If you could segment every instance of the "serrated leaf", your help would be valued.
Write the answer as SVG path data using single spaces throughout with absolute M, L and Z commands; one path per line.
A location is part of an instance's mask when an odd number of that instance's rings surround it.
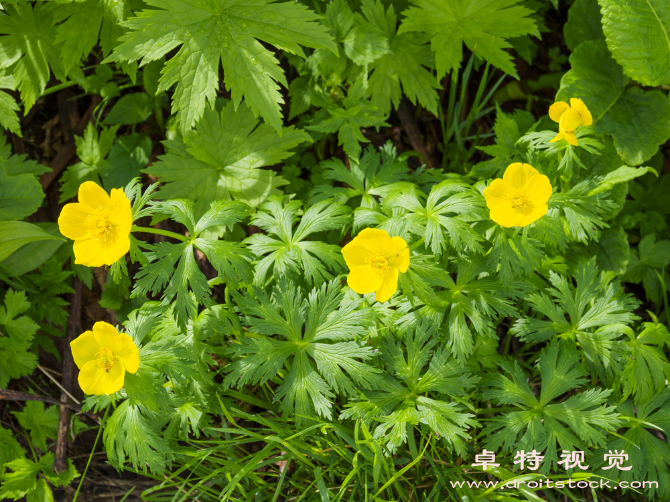
M 154 99 L 145 93 L 140 92 L 125 95 L 116 102 L 109 113 L 105 118 L 103 124 L 124 124 L 128 125 L 141 123 L 147 120 L 153 111 Z
M 576 0 L 572 5 L 568 13 L 568 19 L 563 29 L 567 47 L 572 51 L 584 41 L 605 39 L 601 22 L 601 15 L 598 0 Z
M 486 0 L 482 1 L 468 0 L 411 0 L 415 6 L 403 12 L 405 17 L 399 30 L 399 34 L 415 31 L 428 33 L 431 37 L 431 47 L 435 55 L 438 80 L 450 70 L 456 70 L 460 67 L 463 56 L 463 42 L 476 55 L 516 78 L 517 74 L 510 54 L 503 50 L 511 47 L 507 39 L 529 34 L 540 37 L 535 21 L 530 17 L 532 11 L 519 4 L 519 0 Z
M 255 0 L 248 2 L 228 2 L 224 0 L 174 0 L 168 3 L 158 0 L 150 0 L 146 3 L 156 9 L 147 9 L 122 24 L 131 31 L 119 39 L 123 42 L 106 61 L 137 61 L 141 59 L 144 64 L 160 58 L 179 47 L 178 53 L 166 62 L 157 92 L 162 92 L 177 84 L 172 103 L 172 110 L 177 116 L 182 132 L 188 131 L 204 114 L 207 100 L 213 107 L 218 87 L 219 60 L 223 66 L 225 87 L 231 91 L 235 110 L 239 107 L 243 97 L 255 117 L 260 116 L 278 132 L 283 128 L 280 104 L 284 102 L 279 91 L 279 83 L 287 87 L 285 76 L 272 52 L 265 48 L 260 41 L 270 44 L 284 51 L 305 57 L 301 46 L 338 51 L 325 27 L 314 22 L 319 17 L 302 5 L 294 2 L 274 3 L 269 0 Z
M 663 0 L 598 0 L 602 11 L 602 24 L 607 45 L 613 57 L 623 68 L 623 73 L 646 86 L 656 86 L 670 83 L 670 4 Z
M 278 193 L 276 187 L 286 183 L 272 171 L 259 168 L 277 163 L 294 154 L 289 150 L 312 138 L 306 133 L 292 126 L 284 129 L 280 135 L 264 124 L 259 124 L 249 109 L 244 104 L 236 111 L 231 101 L 219 113 L 208 108 L 195 130 L 188 133 L 182 142 L 177 140 L 164 142 L 168 150 L 166 155 L 159 157 L 160 161 L 151 165 L 146 171 L 160 178 L 165 184 L 159 193 L 159 198 L 169 199 L 188 198 L 199 202 L 198 208 L 203 211 L 215 200 L 235 198 L 256 207 L 271 194 Z

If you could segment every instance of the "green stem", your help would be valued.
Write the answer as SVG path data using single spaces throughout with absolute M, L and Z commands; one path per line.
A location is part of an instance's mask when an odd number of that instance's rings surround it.
M 94 453 L 103 428 L 103 424 L 105 423 L 107 416 L 111 407 L 111 404 L 106 410 L 102 420 L 101 420 L 99 429 L 90 455 L 83 473 L 79 484 L 73 499 L 72 498 L 72 502 L 76 502 L 77 498 L 81 488 Z
M 71 87 L 77 85 L 77 83 L 72 81 L 67 81 L 69 82 L 62 83 L 51 87 L 45 90 L 41 95 L 41 97 L 43 97 L 59 91 L 63 89 Z
M 133 224 L 132 229 L 133 232 L 140 232 L 151 233 L 173 238 L 179 240 L 183 242 L 189 241 L 189 238 L 179 234 L 166 230 L 156 229 L 149 227 L 139 227 Z
M 410 246 L 409 245 L 409 250 L 411 251 L 415 249 L 424 243 L 425 239 L 425 236 L 419 240 Z

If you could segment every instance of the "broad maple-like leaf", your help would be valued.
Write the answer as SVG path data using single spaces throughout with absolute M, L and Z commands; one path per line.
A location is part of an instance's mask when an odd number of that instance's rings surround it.
M 148 0 L 146 4 L 158 8 L 141 12 L 122 24 L 132 31 L 121 38 L 122 43 L 106 61 L 136 61 L 142 59 L 141 65 L 159 59 L 181 45 L 178 53 L 167 61 L 163 69 L 158 92 L 163 92 L 177 83 L 171 110 L 176 113 L 183 132 L 194 125 L 205 111 L 205 100 L 213 105 L 219 85 L 218 73 L 220 59 L 224 70 L 224 82 L 237 108 L 243 96 L 256 117 L 260 114 L 266 122 L 279 131 L 282 124 L 280 104 L 284 102 L 279 90 L 278 82 L 287 87 L 285 76 L 272 52 L 265 48 L 260 41 L 270 44 L 284 51 L 305 57 L 301 46 L 328 49 L 337 53 L 337 49 L 326 28 L 314 22 L 319 16 L 297 2 L 275 3 L 271 0 Z
M 465 43 L 472 52 L 510 75 L 518 77 L 510 55 L 502 49 L 512 48 L 506 39 L 532 34 L 539 38 L 540 35 L 534 20 L 529 17 L 533 12 L 519 4 L 519 0 L 411 0 L 414 5 L 403 13 L 406 17 L 399 30 L 399 34 L 416 31 L 431 34 L 431 45 L 436 57 L 437 76 L 442 77 L 449 69 L 459 69 L 463 56 L 462 43 Z

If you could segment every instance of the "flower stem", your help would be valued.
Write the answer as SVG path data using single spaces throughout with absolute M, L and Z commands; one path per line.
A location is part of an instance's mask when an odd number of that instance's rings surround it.
M 76 502 L 77 497 L 80 490 L 82 486 L 84 480 L 93 455 L 102 431 L 103 430 L 103 426 L 106 420 L 108 414 L 111 407 L 111 403 L 106 410 L 103 418 L 100 422 L 100 426 L 90 455 L 84 471 L 77 489 L 72 502 Z
M 131 230 L 134 232 L 142 232 L 151 233 L 173 238 L 185 242 L 189 240 L 188 238 L 182 235 L 166 230 L 156 229 L 149 227 L 140 227 L 133 225 Z
M 407 248 L 411 251 L 423 244 L 425 240 L 425 236 Z

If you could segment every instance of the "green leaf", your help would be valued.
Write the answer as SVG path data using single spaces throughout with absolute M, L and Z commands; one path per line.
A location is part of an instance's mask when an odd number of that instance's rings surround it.
M 389 52 L 388 45 L 388 41 L 383 32 L 377 27 L 371 24 L 364 24 L 356 27 L 349 31 L 343 41 L 345 52 L 348 58 L 352 60 L 355 64 L 362 66 L 366 66 Z
M 105 190 L 109 191 L 114 188 L 122 188 L 129 184 L 131 180 L 140 176 L 142 170 L 148 165 L 153 144 L 150 137 L 143 134 L 134 133 L 129 135 L 119 136 L 114 143 L 105 162 L 100 167 L 100 172 Z
M 103 127 L 99 134 L 93 124 L 89 123 L 83 136 L 76 136 L 75 141 L 80 162 L 68 167 L 62 176 L 60 189 L 61 193 L 60 203 L 70 199 L 76 195 L 81 184 L 86 181 L 92 181 L 100 185 L 100 174 L 105 167 L 105 158 L 110 151 L 115 140 L 118 125 L 109 128 Z
M 148 0 L 148 5 L 156 8 L 143 11 L 122 24 L 132 30 L 120 38 L 122 43 L 106 61 L 136 61 L 142 59 L 142 65 L 158 59 L 179 47 L 178 53 L 166 62 L 157 92 L 161 92 L 177 84 L 172 103 L 172 110 L 177 116 L 182 132 L 188 131 L 204 114 L 206 100 L 213 107 L 219 85 L 219 60 L 223 66 L 225 87 L 231 91 L 235 109 L 239 107 L 243 97 L 255 117 L 260 116 L 278 132 L 282 131 L 280 104 L 284 102 L 277 83 L 287 86 L 284 74 L 272 52 L 259 42 L 264 42 L 286 52 L 304 57 L 302 46 L 327 49 L 337 53 L 337 49 L 325 27 L 314 22 L 319 17 L 297 2 L 272 3 L 268 0 L 255 0 L 251 2 L 228 2 L 224 0 L 177 0 L 167 3 L 157 0 Z
M 0 91 L 0 126 L 6 129 L 20 137 L 22 137 L 19 120 L 17 113 L 20 109 L 14 98 L 7 93 Z M 7 77 L 0 78 L 0 87 L 14 89 L 13 78 L 11 77 L 8 79 L 12 81 L 10 86 Z
M 17 221 L 2 221 L 0 224 L 0 263 L 4 260 L 19 248 L 31 242 L 49 240 L 58 240 L 65 241 L 62 237 L 50 234 L 38 226 L 27 222 Z
M 662 296 L 667 294 L 665 289 L 660 282 L 657 274 L 664 270 L 670 263 L 670 241 L 666 240 L 661 240 L 656 243 L 656 235 L 652 233 L 647 235 L 641 240 L 637 249 L 632 249 L 630 255 L 627 270 L 623 278 L 626 281 L 638 284 L 642 282 L 647 297 L 656 304 L 662 303 Z
M 435 55 L 438 80 L 449 71 L 459 69 L 463 56 L 463 42 L 476 55 L 517 79 L 517 74 L 510 54 L 503 50 L 511 47 L 507 39 L 529 34 L 540 37 L 536 23 L 531 17 L 532 11 L 520 4 L 519 0 L 486 0 L 482 1 L 470 0 L 410 0 L 415 6 L 403 12 L 405 16 L 399 30 L 399 34 L 416 31 L 427 33 L 431 36 L 431 47 Z
M 623 68 L 623 73 L 646 86 L 657 86 L 663 84 L 670 84 L 670 5 L 663 0 L 598 0 L 601 7 L 603 29 L 608 47 L 613 57 Z
M 568 19 L 564 27 L 564 34 L 567 47 L 570 51 L 574 51 L 576 47 L 585 41 L 594 40 L 600 40 L 604 39 L 603 29 L 601 23 L 601 15 L 598 0 L 576 0 L 572 5 L 568 13 Z
M 612 391 L 595 388 L 571 396 L 559 402 L 552 402 L 563 394 L 574 389 L 578 389 L 587 382 L 585 368 L 580 364 L 578 352 L 568 344 L 555 341 L 541 351 L 538 366 L 541 377 L 541 388 L 539 396 L 531 391 L 530 382 L 516 360 L 513 364 L 507 361 L 499 364 L 503 372 L 492 375 L 489 381 L 490 389 L 484 392 L 483 399 L 492 399 L 502 405 L 510 405 L 520 409 L 493 417 L 483 432 L 484 444 L 495 452 L 502 446 L 504 451 L 515 449 L 545 451 L 544 458 L 539 471 L 545 474 L 558 468 L 557 446 L 563 450 L 586 450 L 590 445 L 605 446 L 607 433 L 615 431 L 622 423 L 614 407 L 605 405 Z
M 650 167 L 641 167 L 637 168 L 626 166 L 622 166 L 617 169 L 606 174 L 600 182 L 600 186 L 590 191 L 589 195 L 601 193 L 612 189 L 617 184 L 626 182 L 644 175 L 649 172 L 653 172 L 658 177 L 656 170 Z
M 60 54 L 55 45 L 56 29 L 53 25 L 54 9 L 59 6 L 52 4 L 38 4 L 33 8 L 32 4 L 25 2 L 20 2 L 16 4 L 6 4 L 6 11 L 0 12 L 0 34 L 7 35 L 0 37 L 0 69 L 11 68 L 10 73 L 14 76 L 15 88 L 20 91 L 22 101 L 24 105 L 24 113 L 28 112 L 45 89 L 50 76 L 49 63 L 61 80 L 65 77 L 60 64 Z
M 667 387 L 666 382 L 670 377 L 670 365 L 664 353 L 664 348 L 670 345 L 670 334 L 663 324 L 643 323 L 643 331 L 636 337 L 631 336 L 631 342 L 625 342 L 624 357 L 626 361 L 622 375 L 623 385 L 623 399 L 634 393 L 636 401 L 645 401 L 651 398 L 654 394 L 662 391 Z
M 670 138 L 670 103 L 667 96 L 658 90 L 645 91 L 637 87 L 627 87 L 628 81 L 621 68 L 612 58 L 604 41 L 589 41 L 581 44 L 570 56 L 572 68 L 561 80 L 561 87 L 556 96 L 556 101 L 567 101 L 574 97 L 581 98 L 592 113 L 596 132 L 601 133 L 612 134 L 616 148 L 628 165 L 639 165 L 651 158 L 658 149 L 658 146 Z
M 47 438 L 52 439 L 56 439 L 59 417 L 59 407 L 55 404 L 45 409 L 44 403 L 39 401 L 27 401 L 25 406 L 22 412 L 12 412 L 22 427 L 29 431 L 31 440 L 34 445 L 44 452 L 47 452 Z
M 38 180 L 31 174 L 21 174 L 13 176 L 7 176 L 6 167 L 0 163 L 0 222 L 4 220 L 18 220 L 23 219 L 35 212 L 41 204 L 44 197 L 44 193 Z
M 275 278 L 287 276 L 296 279 L 303 276 L 309 285 L 317 285 L 334 278 L 333 272 L 344 272 L 344 263 L 339 246 L 328 244 L 318 240 L 306 240 L 307 236 L 313 233 L 343 228 L 350 222 L 350 210 L 347 206 L 334 203 L 330 198 L 316 203 L 305 210 L 297 227 L 298 214 L 302 205 L 300 201 L 289 201 L 285 198 L 273 197 L 263 205 L 250 221 L 252 225 L 258 226 L 269 234 L 255 233 L 244 241 L 252 252 L 261 259 L 256 266 L 254 283 L 263 286 L 270 271 Z
M 463 369 L 445 346 L 435 348 L 439 337 L 427 322 L 405 332 L 402 343 L 396 343 L 390 335 L 385 338 L 383 348 L 383 360 L 386 373 L 375 391 L 363 391 L 364 401 L 351 401 L 339 418 L 362 420 L 369 426 L 374 420 L 382 423 L 373 431 L 376 439 L 385 438 L 387 448 L 392 453 L 407 440 L 407 426 L 425 424 L 438 436 L 444 437 L 451 447 L 461 453 L 465 446 L 464 441 L 470 439 L 466 429 L 479 425 L 472 414 L 466 413 L 461 405 L 457 404 L 452 396 L 465 397 L 467 390 L 475 385 L 479 379 Z
M 12 254 L 2 261 L 2 265 L 6 270 L 7 277 L 16 277 L 30 272 L 43 264 L 56 253 L 57 250 L 64 244 L 65 240 L 60 233 L 57 222 L 46 222 L 44 223 L 36 223 L 34 224 L 54 236 L 63 238 L 58 240 L 42 240 L 31 242 L 13 252 Z
M 116 102 L 109 113 L 105 118 L 103 124 L 124 124 L 128 125 L 141 123 L 147 120 L 153 111 L 154 103 L 154 99 L 147 94 L 142 92 L 126 94 Z
M 333 133 L 338 132 L 338 144 L 343 147 L 344 152 L 352 159 L 359 159 L 362 149 L 360 142 L 370 142 L 362 133 L 360 129 L 364 127 L 377 127 L 390 125 L 385 122 L 385 116 L 372 104 L 365 100 L 349 98 L 343 98 L 342 105 L 333 104 L 323 109 L 315 117 L 308 129 L 324 133 Z
M 275 377 L 285 364 L 290 364 L 290 370 L 283 372 L 283 381 L 276 391 L 276 398 L 283 399 L 280 408 L 284 413 L 291 413 L 299 425 L 303 421 L 302 417 L 317 414 L 330 419 L 332 403 L 335 393 L 354 395 L 358 388 L 372 388 L 379 370 L 365 363 L 373 357 L 372 348 L 357 340 L 372 325 L 373 311 L 362 307 L 362 299 L 345 301 L 338 281 L 332 281 L 312 290 L 307 297 L 302 290 L 282 276 L 274 287 L 272 297 L 262 290 L 254 287 L 255 298 L 234 292 L 234 299 L 244 315 L 244 321 L 256 335 L 243 337 L 240 344 L 234 347 L 235 361 L 227 367 L 228 374 L 223 382 L 225 388 L 253 383 L 264 383 Z
M 249 109 L 244 104 L 236 111 L 230 101 L 219 113 L 208 108 L 195 130 L 188 133 L 183 140 L 164 141 L 168 153 L 160 157 L 160 162 L 153 163 L 146 171 L 160 178 L 164 184 L 158 196 L 165 199 L 190 198 L 197 201 L 199 210 L 204 211 L 214 200 L 235 198 L 256 207 L 271 194 L 280 192 L 275 188 L 286 183 L 271 170 L 258 169 L 264 166 L 273 165 L 292 155 L 289 150 L 306 141 L 312 141 L 308 134 L 291 126 L 282 130 L 281 136 L 266 125 L 258 123 Z
M 434 63 L 432 54 L 428 45 L 429 36 L 414 32 L 397 34 L 397 16 L 391 4 L 386 12 L 381 0 L 363 0 L 362 11 L 369 23 L 378 27 L 384 34 L 388 49 L 387 53 L 370 63 L 368 67 L 371 73 L 368 84 L 366 95 L 384 116 L 389 116 L 392 106 L 397 109 L 404 94 L 414 105 L 418 103 L 437 116 L 438 94 L 439 84 L 433 75 L 431 69 Z
M 586 252 L 590 255 L 595 255 L 600 268 L 604 270 L 616 272 L 618 274 L 622 274 L 626 272 L 630 251 L 627 232 L 620 226 L 617 226 L 603 230 L 599 239 L 597 242 L 590 242 Z

